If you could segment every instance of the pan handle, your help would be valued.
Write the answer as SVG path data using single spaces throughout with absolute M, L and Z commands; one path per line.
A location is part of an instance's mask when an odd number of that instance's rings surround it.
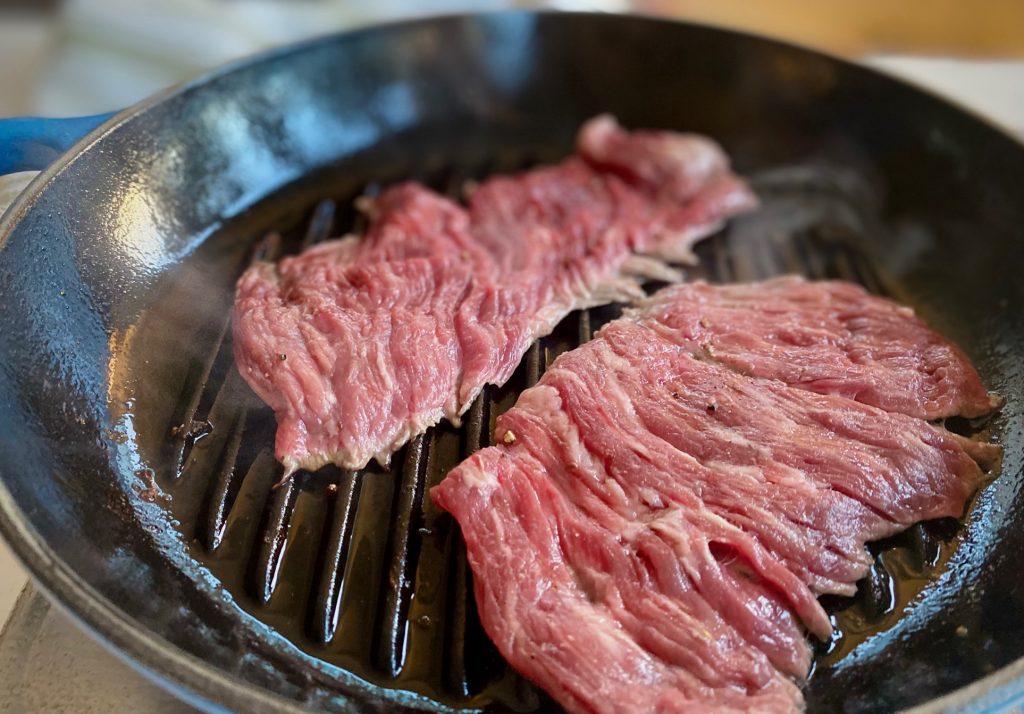
M 0 119 L 0 175 L 24 171 L 36 171 L 44 169 L 58 157 L 69 149 L 80 139 L 113 116 L 115 112 L 68 118 L 17 117 Z

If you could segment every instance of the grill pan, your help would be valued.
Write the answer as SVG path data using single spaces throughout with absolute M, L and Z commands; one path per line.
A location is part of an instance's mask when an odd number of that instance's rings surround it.
M 494 418 L 558 356 L 620 313 L 616 305 L 575 313 L 531 348 L 510 383 L 478 398 L 461 429 L 437 426 L 395 455 L 391 470 L 303 472 L 276 489 L 280 468 L 271 457 L 274 417 L 238 376 L 231 355 L 229 319 L 233 282 L 254 257 L 275 257 L 360 226 L 351 201 L 395 180 L 414 177 L 456 198 L 466 181 L 557 160 L 570 152 L 574 130 L 590 115 L 611 110 L 627 125 L 704 131 L 720 140 L 763 198 L 763 208 L 697 247 L 702 263 L 688 275 L 713 281 L 751 280 L 787 272 L 849 279 L 908 303 L 970 353 L 988 385 L 1008 398 L 1002 413 L 986 424 L 949 420 L 949 429 L 999 439 L 1006 449 L 1001 476 L 978 495 L 965 522 L 930 522 L 873 547 L 875 566 L 856 597 L 827 599 L 840 634 L 820 648 L 806 693 L 810 711 L 888 711 L 923 703 L 978 680 L 1024 656 L 1024 512 L 1017 494 L 1021 484 L 1024 322 L 1021 317 L 1024 148 L 974 117 L 913 88 L 839 60 L 760 38 L 679 23 L 602 15 L 514 13 L 417 21 L 330 37 L 241 63 L 122 113 L 91 134 L 37 179 L 0 224 L 0 529 L 48 593 L 115 649 L 194 704 L 244 711 L 486 709 L 490 711 L 555 711 L 550 699 L 509 670 L 479 627 L 459 529 L 425 494 L 454 464 L 488 442 Z

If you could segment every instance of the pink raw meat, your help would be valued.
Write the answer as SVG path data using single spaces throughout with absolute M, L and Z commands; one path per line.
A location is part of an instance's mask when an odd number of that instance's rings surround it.
M 571 711 L 797 711 L 804 706 L 793 681 L 805 678 L 812 658 L 803 631 L 827 639 L 832 627 L 815 596 L 827 593 L 851 594 L 872 563 L 864 543 L 896 533 L 920 520 L 959 515 L 1000 452 L 999 446 L 966 439 L 910 415 L 855 401 L 839 370 L 827 394 L 818 394 L 784 368 L 756 377 L 739 370 L 732 352 L 705 344 L 709 334 L 739 337 L 743 329 L 769 338 L 815 329 L 813 345 L 846 345 L 848 322 L 824 319 L 839 294 L 879 321 L 905 355 L 893 360 L 894 348 L 864 350 L 880 358 L 848 373 L 850 382 L 903 385 L 899 404 L 924 403 L 914 388 L 930 390 L 930 383 L 905 381 L 905 365 L 921 365 L 938 345 L 961 360 L 949 373 L 970 376 L 943 386 L 949 404 L 965 404 L 981 383 L 961 353 L 902 308 L 839 283 L 811 283 L 789 280 L 717 288 L 701 285 L 670 287 L 602 329 L 594 340 L 558 358 L 536 386 L 523 392 L 513 408 L 498 418 L 495 433 L 499 445 L 482 450 L 454 469 L 430 496 L 455 516 L 466 540 L 482 622 L 506 659 Z M 810 362 L 795 348 L 788 353 L 796 365 Z M 729 314 L 709 308 L 729 304 Z
M 238 282 L 234 315 L 235 356 L 241 375 L 274 410 L 278 423 L 275 452 L 289 473 L 333 463 L 346 468 L 362 468 L 372 457 L 384 463 L 405 442 L 445 417 L 455 423 L 486 384 L 504 384 L 533 340 L 549 332 L 570 310 L 610 302 L 640 299 L 640 278 L 676 279 L 679 273 L 649 254 L 686 256 L 693 242 L 713 230 L 729 216 L 755 205 L 753 194 L 729 170 L 724 154 L 707 138 L 664 132 L 655 135 L 665 154 L 661 163 L 650 148 L 651 134 L 626 132 L 609 117 L 598 117 L 581 129 L 581 154 L 558 165 L 486 180 L 474 193 L 467 209 L 414 183 L 399 184 L 370 202 L 371 225 L 364 236 L 329 241 L 274 265 L 262 263 L 250 268 Z M 615 163 L 591 161 L 607 146 L 614 146 Z M 636 157 L 637 171 L 628 173 L 630 146 Z

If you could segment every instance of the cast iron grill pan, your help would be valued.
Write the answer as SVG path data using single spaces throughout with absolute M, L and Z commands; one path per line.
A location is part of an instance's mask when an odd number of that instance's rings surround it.
M 457 531 L 424 494 L 443 472 L 486 439 L 492 419 L 560 352 L 616 314 L 614 307 L 571 317 L 531 352 L 507 388 L 490 391 L 461 432 L 441 426 L 394 458 L 394 473 L 345 474 L 325 468 L 274 491 L 273 419 L 234 371 L 228 334 L 234 282 L 271 229 L 283 230 L 276 254 L 299 250 L 312 223 L 311 241 L 353 226 L 352 197 L 413 176 L 455 196 L 464 180 L 557 160 L 568 153 L 580 122 L 608 110 L 629 127 L 684 128 L 715 136 L 756 184 L 765 207 L 698 247 L 704 263 L 691 276 L 740 281 L 789 271 L 852 278 L 915 307 L 926 321 L 965 347 L 988 385 L 1008 399 L 991 428 L 1004 447 L 1003 473 L 976 498 L 965 524 L 929 524 L 877 549 L 877 568 L 857 599 L 829 602 L 844 638 L 823 647 L 806 694 L 811 711 L 887 712 L 928 701 L 971 683 L 994 694 L 988 673 L 1016 662 L 1002 680 L 1021 675 L 1024 638 L 1024 469 L 1024 213 L 1022 144 L 944 101 L 858 66 L 770 40 L 707 27 L 608 14 L 505 13 L 420 20 L 327 37 L 240 62 L 125 111 L 55 163 L 3 217 L 0 234 L 0 531 L 47 591 L 111 646 L 193 702 L 251 713 L 476 708 L 534 710 L 551 706 L 535 689 L 509 673 L 479 630 Z
M 423 695 L 408 706 L 522 711 L 558 710 L 545 695 L 512 672 L 488 640 L 478 620 L 464 545 L 453 519 L 436 508 L 426 493 L 458 462 L 489 443 L 495 418 L 512 405 L 520 391 L 534 384 L 557 355 L 587 341 L 600 326 L 622 314 L 620 305 L 573 312 L 553 332 L 533 345 L 507 386 L 489 388 L 474 402 L 460 429 L 445 423 L 428 431 L 394 455 L 390 469 L 301 471 L 277 488 L 282 469 L 271 456 L 275 423 L 272 412 L 249 390 L 233 364 L 229 304 L 212 315 L 191 361 L 172 420 L 163 426 L 163 467 L 155 472 L 157 488 L 141 488 L 140 495 L 163 503 L 193 556 L 249 615 L 313 658 L 347 671 L 380 688 L 382 708 L 392 707 L 395 690 Z M 763 172 L 752 179 L 764 206 L 698 246 L 699 266 L 687 269 L 688 278 L 722 282 L 755 280 L 785 273 L 857 281 L 876 294 L 893 293 L 857 246 L 868 232 L 884 230 L 876 214 L 877 199 L 863 175 L 834 165 L 810 164 Z M 858 704 L 832 682 L 833 668 L 861 642 L 892 627 L 905 607 L 941 570 L 957 542 L 959 523 L 949 519 L 917 525 L 899 536 L 871 546 L 876 562 L 854 598 L 825 598 L 838 630 L 832 641 L 818 644 L 814 675 L 806 691 L 812 711 L 875 709 L 878 700 Z M 348 178 L 336 194 L 315 199 L 315 181 L 279 223 L 247 228 L 251 259 L 274 259 L 366 225 L 352 206 L 356 196 L 377 192 L 382 184 Z M 468 165 L 410 166 L 407 175 L 459 199 L 465 181 L 557 160 L 558 153 L 524 149 Z M 951 419 L 948 427 L 974 434 L 980 425 Z M 235 279 L 246 264 L 234 265 Z

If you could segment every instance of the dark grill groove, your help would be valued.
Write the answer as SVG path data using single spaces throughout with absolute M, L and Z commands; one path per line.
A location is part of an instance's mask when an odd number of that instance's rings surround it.
M 395 495 L 395 502 L 392 512 L 388 549 L 385 559 L 387 566 L 381 621 L 378 628 L 382 636 L 378 641 L 376 657 L 377 665 L 392 676 L 398 676 L 405 663 L 405 650 L 409 624 L 406 615 L 409 609 L 413 583 L 411 573 L 416 564 L 421 536 L 422 518 L 420 513 L 426 470 L 425 435 L 419 435 L 405 447 L 400 479 Z
M 228 436 L 221 460 L 221 464 L 211 485 L 207 508 L 198 524 L 197 536 L 202 544 L 210 551 L 215 550 L 221 543 L 227 518 L 239 485 L 239 465 L 238 456 L 245 430 L 245 412 L 238 414 Z
M 314 244 L 328 239 L 332 234 L 336 209 L 336 205 L 334 201 L 327 199 L 320 202 L 314 210 L 300 248 L 304 249 Z
M 260 528 L 261 537 L 255 549 L 251 572 L 251 589 L 262 604 L 268 604 L 276 586 L 283 556 L 287 542 L 288 530 L 298 491 L 298 478 L 293 478 L 274 488 L 267 500 L 262 524 Z
M 326 489 L 325 497 L 328 502 L 328 515 L 326 522 L 325 546 L 321 551 L 315 595 L 311 610 L 310 630 L 319 644 L 328 644 L 333 638 L 337 628 L 341 597 L 344 586 L 344 567 L 349 555 L 354 519 L 361 481 L 353 471 L 345 471 L 331 484 L 335 487 Z

